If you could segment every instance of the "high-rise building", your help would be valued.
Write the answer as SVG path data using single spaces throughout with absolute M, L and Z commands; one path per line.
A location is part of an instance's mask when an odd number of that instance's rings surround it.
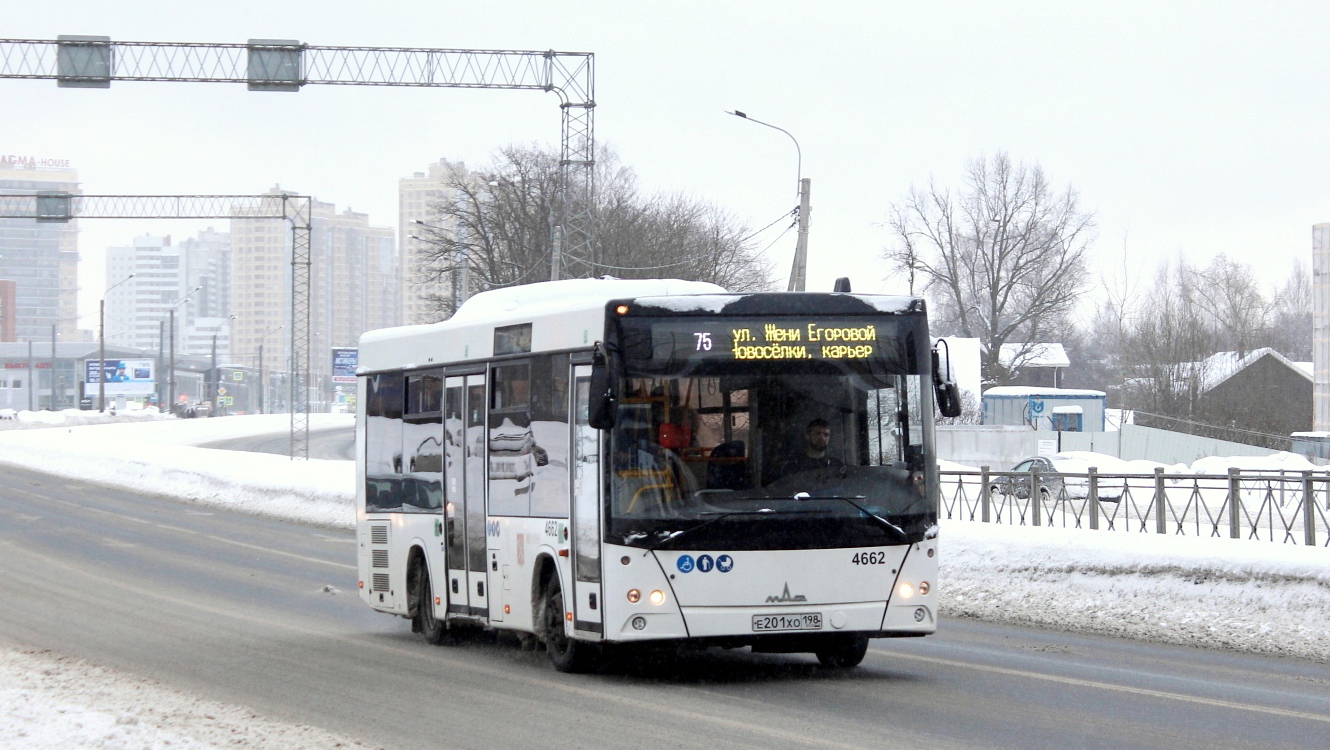
M 1313 240 L 1312 257 L 1314 310 L 1313 315 L 1313 430 L 1318 431 L 1330 431 L 1330 222 L 1313 225 Z
M 14 281 L 0 278 L 0 342 L 17 342 L 16 331 L 16 295 L 17 287 Z
M 403 323 L 412 324 L 437 322 L 443 318 L 438 300 L 452 297 L 454 286 L 451 279 L 431 279 L 425 268 L 432 243 L 419 237 L 429 237 L 423 230 L 422 223 L 444 232 L 452 231 L 451 227 L 440 226 L 436 208 L 438 203 L 451 195 L 451 191 L 446 187 L 449 176 L 455 173 L 466 173 L 466 165 L 441 159 L 428 167 L 428 172 L 415 172 L 411 177 L 399 179 L 399 217 L 398 240 L 401 251 L 401 291 Z
M 334 204 L 315 200 L 312 206 L 310 293 L 311 370 L 317 381 L 330 373 L 330 348 L 356 345 L 362 332 L 401 324 L 400 264 L 391 228 L 371 226 L 369 215 L 346 209 L 339 213 Z M 231 314 L 232 363 L 256 364 L 260 343 L 264 346 L 265 365 L 279 369 L 286 367 L 291 332 L 290 263 L 291 228 L 285 221 L 237 218 L 231 220 Z M 279 186 L 268 192 L 280 194 Z
M 108 248 L 106 254 L 107 284 L 115 286 L 106 293 L 106 339 L 109 344 L 145 350 L 156 350 L 169 340 L 173 307 L 176 355 L 207 355 L 211 353 L 211 336 L 228 315 L 229 299 L 220 299 L 220 290 L 229 287 L 229 235 L 210 228 L 175 246 L 170 236 L 144 235 L 134 238 L 132 245 Z M 221 354 L 229 357 L 229 349 L 220 347 Z M 230 341 L 225 331 L 219 341 Z
M 106 284 L 113 287 L 105 293 L 105 339 L 108 344 L 144 350 L 157 349 L 163 339 L 162 322 L 166 320 L 172 304 L 184 294 L 180 250 L 172 245 L 170 236 L 143 235 L 133 238 L 133 245 L 106 248 Z
M 0 219 L 0 279 L 15 281 L 15 335 L 18 340 L 49 340 L 53 324 L 62 340 L 73 341 L 77 339 L 78 241 L 77 220 L 66 223 L 39 223 L 32 219 Z M 0 155 L 0 194 L 20 194 L 47 191 L 80 193 L 77 171 L 71 168 L 67 160 Z
M 311 291 L 312 317 L 312 363 L 318 363 L 335 347 L 356 346 L 360 335 L 366 331 L 400 324 L 400 298 L 398 290 L 398 268 L 392 228 L 370 226 L 368 215 L 347 209 L 337 214 L 332 203 L 315 202 L 313 215 Z
M 288 222 L 278 219 L 255 219 L 235 218 L 230 221 L 231 246 L 230 261 L 230 315 L 236 315 L 229 328 L 233 363 L 248 363 L 256 360 L 260 344 L 264 343 L 266 365 L 278 369 L 284 369 L 288 354 L 287 342 L 290 335 L 290 252 L 291 234 Z M 279 195 L 286 191 L 275 185 L 268 193 Z
M 180 243 L 182 270 L 185 277 L 184 286 L 188 291 L 198 288 L 184 305 L 188 307 L 190 317 L 215 317 L 224 318 L 230 314 L 230 300 L 231 249 L 230 234 L 209 227 L 193 237 L 185 239 Z

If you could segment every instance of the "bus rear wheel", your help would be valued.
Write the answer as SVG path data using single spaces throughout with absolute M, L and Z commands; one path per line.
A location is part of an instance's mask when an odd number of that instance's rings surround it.
M 438 621 L 434 613 L 434 596 L 427 566 L 421 563 L 415 578 L 417 587 L 416 596 L 416 612 L 413 624 L 416 631 L 422 634 L 427 643 L 436 645 L 441 644 L 445 637 L 446 629 L 443 623 Z
M 865 658 L 869 640 L 867 636 L 852 634 L 848 634 L 841 636 L 831 636 L 814 652 L 822 666 L 831 669 L 838 669 L 851 668 L 860 664 Z
M 599 654 L 596 645 L 571 639 L 566 633 L 564 601 L 560 586 L 557 581 L 551 581 L 543 597 L 541 617 L 542 636 L 548 655 L 557 671 L 571 673 L 580 673 L 590 671 L 597 666 Z

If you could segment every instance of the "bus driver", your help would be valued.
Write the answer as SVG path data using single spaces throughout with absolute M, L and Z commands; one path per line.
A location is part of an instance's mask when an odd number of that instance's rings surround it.
M 803 472 L 824 469 L 836 469 L 844 467 L 843 461 L 827 454 L 831 433 L 829 421 L 821 418 L 814 418 L 808 425 L 805 433 L 806 445 L 803 454 L 784 462 L 781 467 L 780 475 L 784 477 Z

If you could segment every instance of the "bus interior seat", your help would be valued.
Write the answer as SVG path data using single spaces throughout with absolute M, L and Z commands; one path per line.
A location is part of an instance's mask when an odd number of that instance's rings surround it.
M 706 479 L 706 489 L 742 490 L 747 488 L 746 446 L 743 440 L 732 440 L 718 444 L 712 450 L 707 464 Z

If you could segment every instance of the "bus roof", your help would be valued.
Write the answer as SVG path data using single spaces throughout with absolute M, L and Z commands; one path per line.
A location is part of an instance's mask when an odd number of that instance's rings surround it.
M 612 299 L 683 295 L 726 295 L 726 289 L 711 283 L 673 279 L 626 280 L 606 277 L 543 282 L 486 291 L 471 297 L 450 319 L 432 324 L 414 325 L 368 331 L 360 337 L 360 367 L 372 370 L 401 366 L 404 358 L 419 366 L 444 359 L 407 354 L 401 347 L 415 343 L 447 342 L 451 362 L 490 356 L 482 342 L 492 340 L 492 327 L 559 317 L 563 326 L 569 330 L 589 322 L 602 320 L 606 304 Z M 536 350 L 547 348 L 537 342 Z
M 359 370 L 368 371 L 426 366 L 485 359 L 492 355 L 495 327 L 532 322 L 531 351 L 551 351 L 589 346 L 603 335 L 605 305 L 612 300 L 650 299 L 650 306 L 678 312 L 716 312 L 745 298 L 756 302 L 773 294 L 735 295 L 712 283 L 671 279 L 624 280 L 607 277 L 544 282 L 492 290 L 473 296 L 448 321 L 368 331 L 360 337 Z M 853 297 L 868 309 L 890 314 L 922 309 L 919 300 L 908 297 L 828 294 L 815 296 L 831 298 Z

